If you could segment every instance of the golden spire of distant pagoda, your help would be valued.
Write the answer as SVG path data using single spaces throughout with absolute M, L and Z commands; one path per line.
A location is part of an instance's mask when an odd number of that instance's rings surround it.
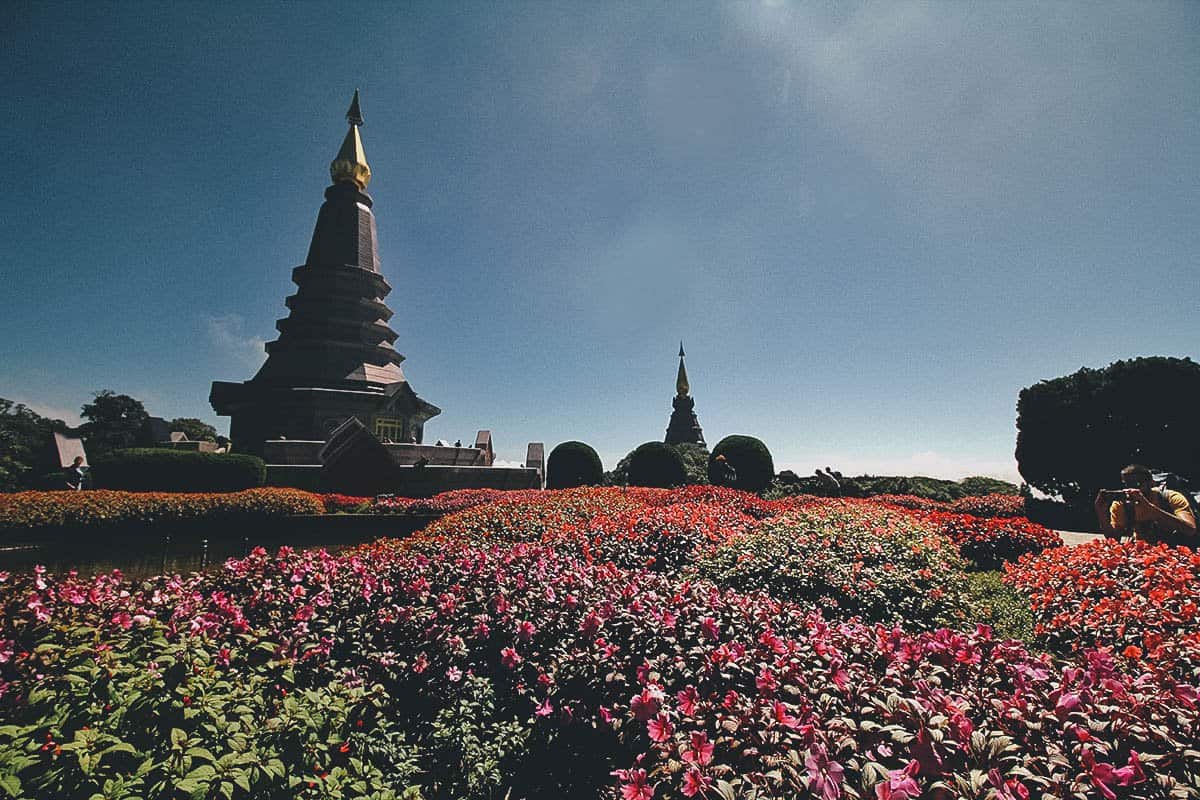
M 366 188 L 371 178 L 371 171 L 367 163 L 358 128 L 364 124 L 359 105 L 359 94 L 357 88 L 346 116 L 350 126 L 337 155 L 330 166 L 330 175 L 334 182 L 353 182 L 361 191 Z
M 689 394 L 690 388 L 684 363 L 684 352 L 682 340 L 680 344 L 679 354 L 680 362 L 677 377 L 677 395 L 683 397 Z

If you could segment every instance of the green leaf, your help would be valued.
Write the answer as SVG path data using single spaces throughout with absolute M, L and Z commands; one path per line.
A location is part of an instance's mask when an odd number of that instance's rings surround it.
M 216 774 L 215 768 L 210 764 L 203 764 L 191 770 L 184 778 L 199 781 L 210 781 Z
M 233 782 L 246 793 L 251 793 L 251 785 L 248 771 L 239 771 L 233 775 Z
M 21 783 L 19 779 L 16 775 L 8 774 L 0 775 L 0 787 L 6 791 L 10 797 L 17 798 L 21 796 Z

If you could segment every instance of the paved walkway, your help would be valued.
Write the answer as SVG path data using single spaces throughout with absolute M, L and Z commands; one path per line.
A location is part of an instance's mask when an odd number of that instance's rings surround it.
M 1065 545 L 1076 545 L 1085 543 L 1096 539 L 1103 538 L 1102 534 L 1057 530 L 1056 531 L 1063 539 Z

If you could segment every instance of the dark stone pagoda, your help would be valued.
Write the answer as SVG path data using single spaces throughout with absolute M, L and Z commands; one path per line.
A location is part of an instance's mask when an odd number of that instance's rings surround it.
M 679 353 L 679 366 L 677 376 L 677 393 L 673 400 L 673 409 L 664 440 L 666 444 L 692 444 L 705 445 L 701 428 L 694 410 L 694 400 L 689 394 L 690 389 L 684 363 L 684 349 L 681 341 Z
M 440 413 L 440 409 L 416 396 L 399 366 L 405 357 L 392 347 L 398 335 L 387 324 L 393 313 L 383 301 L 392 289 L 379 270 L 373 201 L 365 191 L 371 177 L 359 133 L 362 121 L 357 90 L 346 118 L 351 126 L 329 170 L 334 184 L 326 189 L 305 263 L 293 270 L 292 279 L 299 289 L 284 301 L 291 313 L 275 323 L 280 337 L 266 345 L 268 359 L 252 379 L 241 383 L 213 382 L 209 400 L 217 414 L 231 417 L 230 437 L 237 451 L 262 455 L 265 440 L 323 441 L 348 418 L 355 417 L 382 441 L 421 443 L 425 421 Z

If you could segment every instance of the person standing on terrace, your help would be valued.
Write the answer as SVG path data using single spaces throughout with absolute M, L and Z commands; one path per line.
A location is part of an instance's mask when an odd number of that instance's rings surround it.
M 1196 522 L 1187 499 L 1182 493 L 1162 487 L 1155 487 L 1151 469 L 1142 465 L 1132 464 L 1121 470 L 1121 480 L 1125 489 L 1120 491 L 1103 490 L 1097 494 L 1094 505 L 1101 532 L 1106 536 L 1122 538 L 1131 534 L 1133 538 L 1153 543 L 1186 544 L 1193 546 L 1197 545 Z

